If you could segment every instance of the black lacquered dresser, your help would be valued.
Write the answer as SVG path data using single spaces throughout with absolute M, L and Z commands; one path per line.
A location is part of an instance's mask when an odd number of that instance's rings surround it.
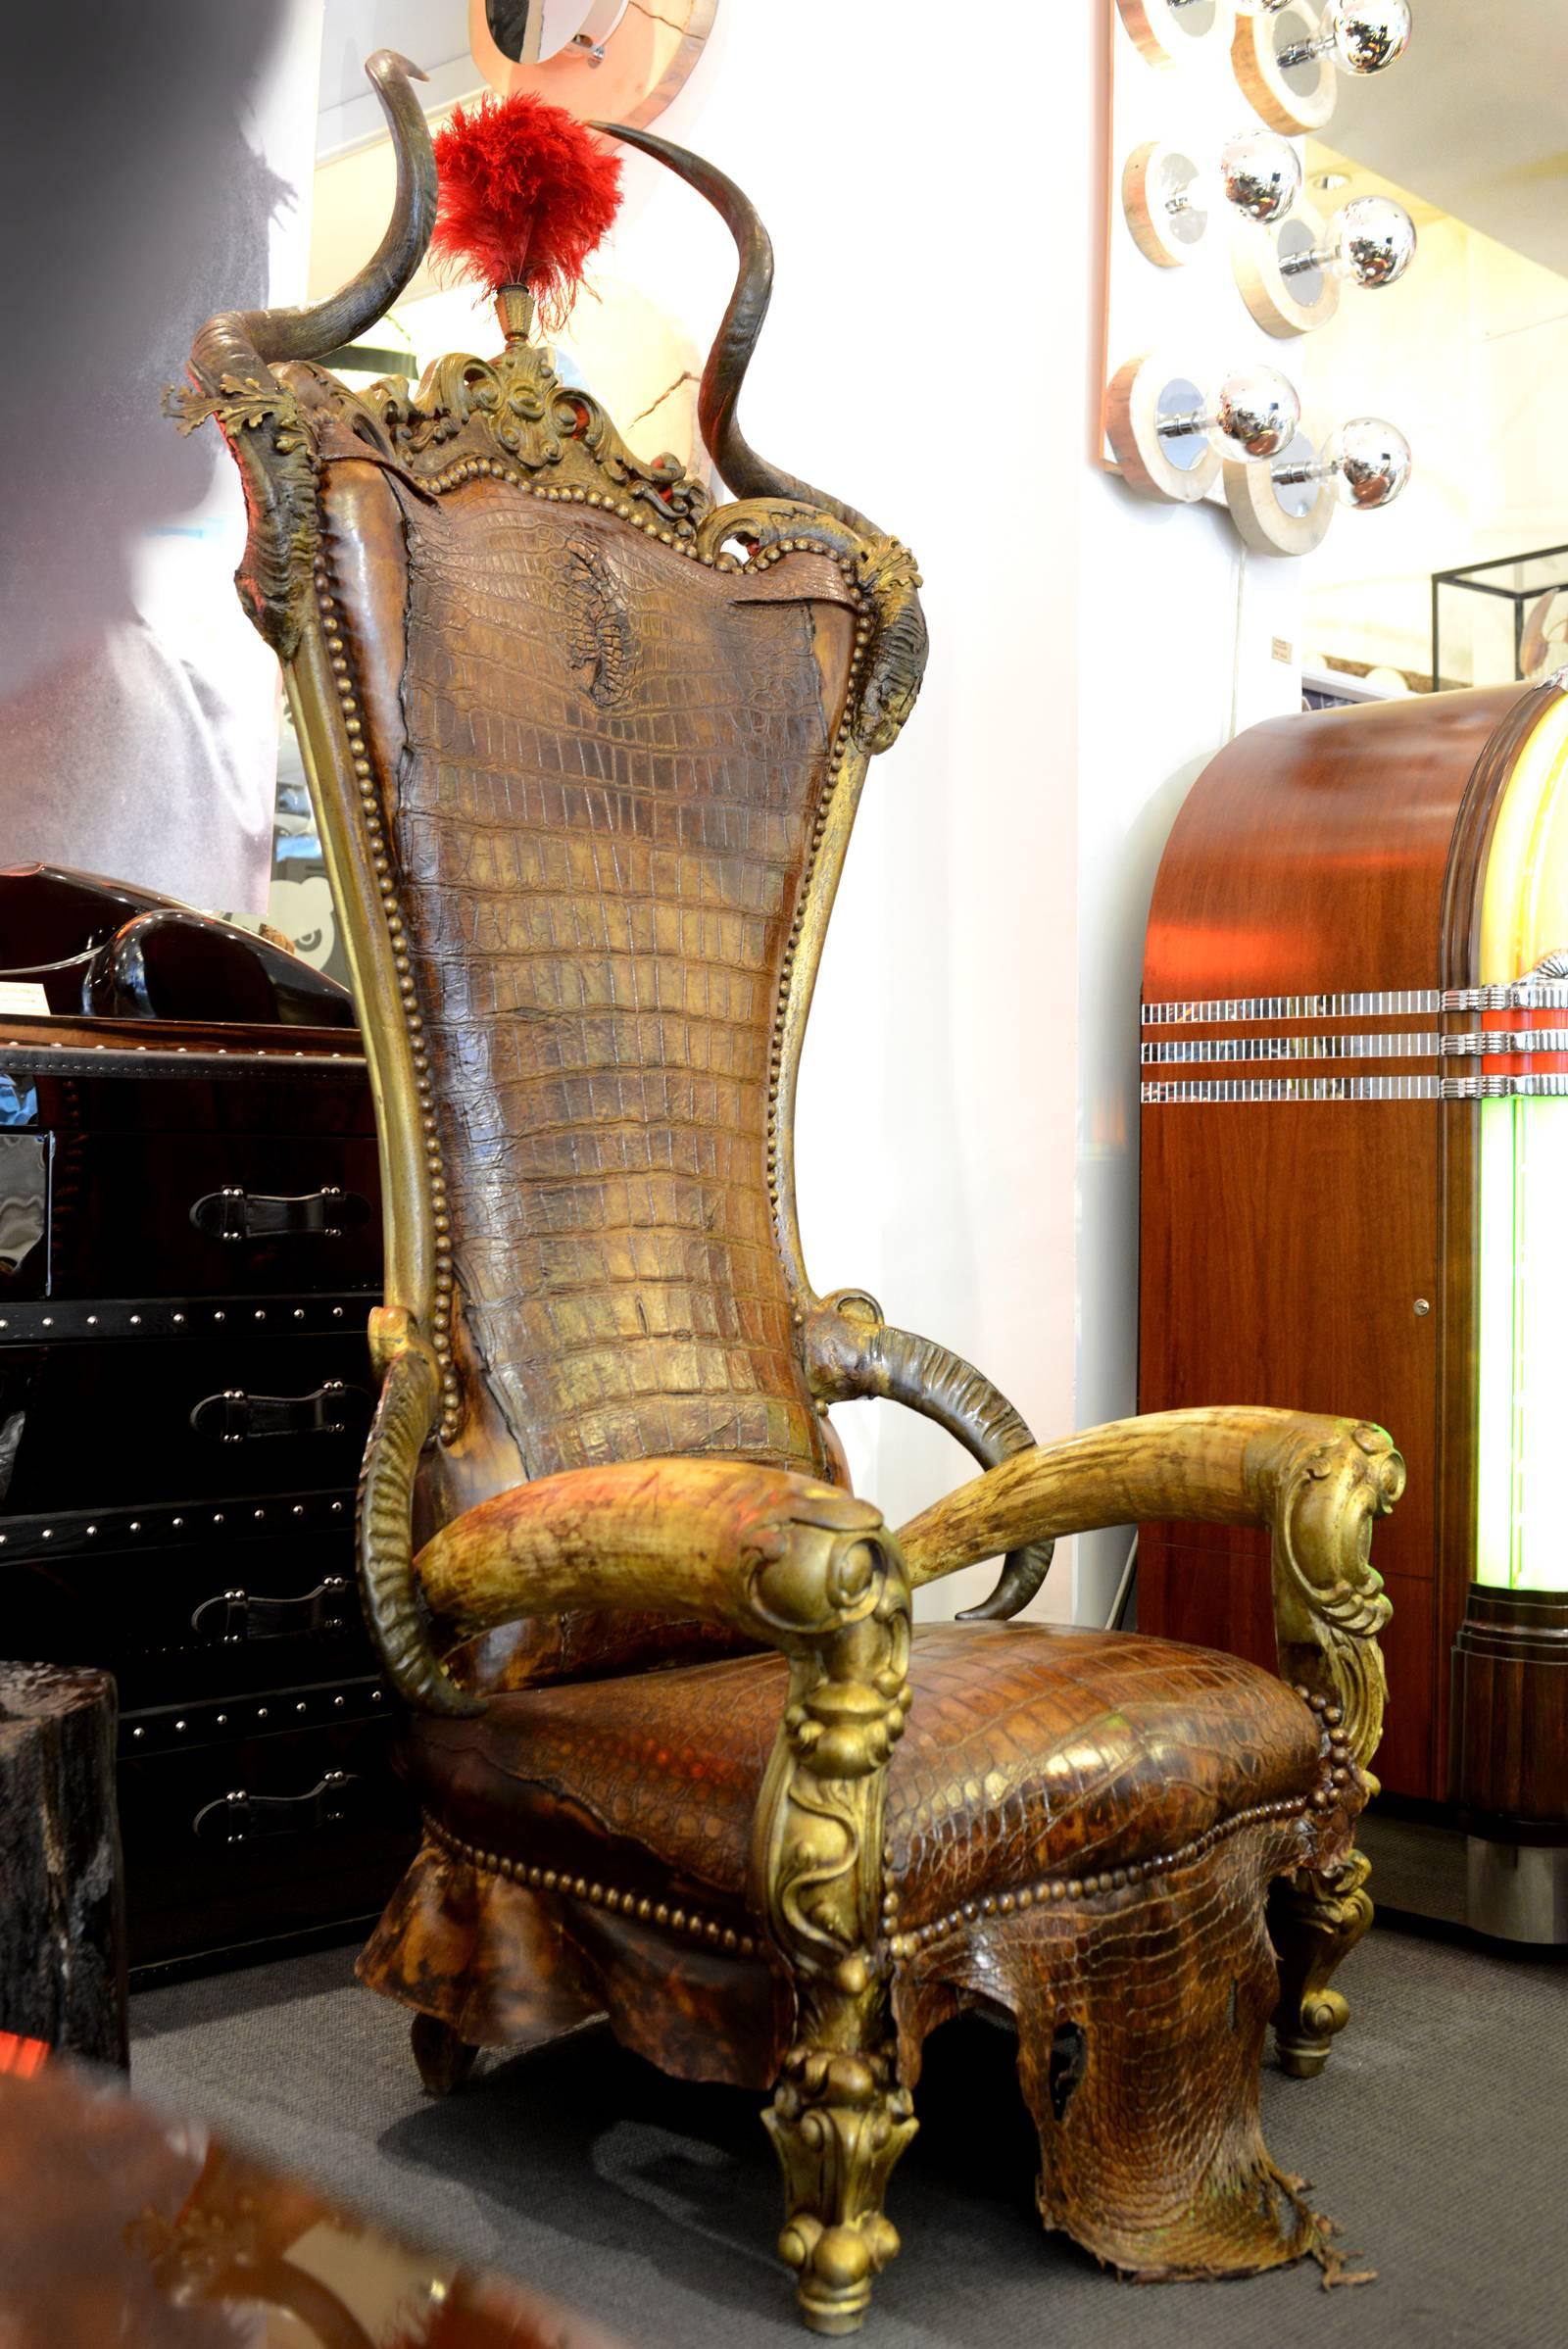
M 378 1175 L 369 1086 L 353 1030 L 0 1015 L 0 1649 L 14 1657 L 109 1667 L 121 1690 L 120 1794 L 133 1980 L 169 1966 L 263 1953 L 372 1916 L 414 1845 L 414 1818 L 387 1765 L 388 1708 L 363 1632 L 354 1576 L 354 1491 L 373 1399 L 365 1324 L 381 1286 Z

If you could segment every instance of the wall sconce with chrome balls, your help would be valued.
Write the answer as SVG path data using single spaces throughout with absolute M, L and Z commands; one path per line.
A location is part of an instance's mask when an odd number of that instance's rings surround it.
M 1200 44 L 1221 53 L 1230 46 L 1236 27 L 1236 0 L 1117 0 L 1118 13 L 1144 63 L 1158 67 L 1178 66 L 1200 54 Z
M 1239 240 L 1234 255 L 1237 283 L 1250 315 L 1270 334 L 1283 338 L 1313 330 L 1335 316 L 1343 283 L 1351 283 L 1371 292 L 1392 285 L 1404 275 L 1417 249 L 1417 232 L 1408 212 L 1391 199 L 1370 195 L 1349 201 L 1328 222 L 1304 206 L 1272 238 L 1264 232 Z
M 1395 502 L 1406 485 L 1412 472 L 1412 452 L 1404 433 L 1384 418 L 1361 416 L 1348 419 L 1326 437 L 1316 455 L 1306 442 L 1298 454 L 1294 445 L 1267 466 L 1227 463 L 1222 472 L 1225 497 L 1240 535 L 1250 547 L 1264 553 L 1299 555 L 1312 551 L 1325 537 L 1337 506 L 1359 512 L 1374 511 Z
M 1288 134 L 1322 129 L 1334 110 L 1337 73 L 1363 76 L 1386 70 L 1406 52 L 1412 28 L 1411 0 L 1330 0 L 1312 36 L 1280 43 L 1280 28 L 1273 21 L 1292 0 L 1254 0 L 1243 9 L 1233 41 L 1233 68 L 1244 92 L 1269 126 Z
M 1321 59 L 1329 60 L 1341 70 L 1362 77 L 1385 69 L 1402 57 L 1409 40 L 1412 22 L 1409 0 L 1330 0 L 1315 37 L 1290 44 L 1276 53 L 1283 72 Z
M 1109 386 L 1106 408 L 1106 435 L 1123 477 L 1142 494 L 1181 503 L 1197 502 L 1213 485 L 1224 463 L 1247 469 L 1288 448 L 1299 426 L 1300 406 L 1295 387 L 1277 370 L 1261 367 L 1232 371 L 1207 394 L 1156 354 L 1124 365 Z
M 1281 256 L 1281 273 L 1292 277 L 1309 270 L 1331 271 L 1371 291 L 1393 283 L 1402 276 L 1416 251 L 1416 230 L 1408 212 L 1391 199 L 1369 196 L 1350 201 L 1335 215 L 1327 243 Z
M 1177 267 L 1192 259 L 1205 238 L 1212 220 L 1222 204 L 1250 221 L 1264 224 L 1285 219 L 1299 194 L 1303 174 L 1299 155 L 1286 140 L 1271 132 L 1253 129 L 1234 136 L 1220 149 L 1215 170 L 1205 171 L 1168 141 L 1148 141 L 1130 154 L 1122 173 L 1122 202 L 1129 228 L 1142 253 L 1161 267 Z

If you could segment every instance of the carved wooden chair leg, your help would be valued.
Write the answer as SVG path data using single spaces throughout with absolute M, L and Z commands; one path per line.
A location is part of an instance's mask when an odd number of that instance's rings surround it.
M 1302 2079 L 1318 2076 L 1327 2064 L 1333 2038 L 1348 2021 L 1348 2003 L 1340 1991 L 1329 1986 L 1337 1968 L 1369 1929 L 1374 1906 L 1367 1886 L 1371 1864 L 1363 1853 L 1354 1850 L 1337 1869 L 1302 1873 L 1276 1881 L 1270 1897 L 1269 1926 L 1279 1962 L 1280 1997 L 1274 2020 L 1277 2051 L 1285 2073 Z
M 411 2046 L 424 2090 L 432 2096 L 443 2097 L 462 2084 L 471 2072 L 479 2050 L 463 2040 L 449 2025 L 424 2013 L 416 2013 L 411 2026 Z
M 909 2092 L 896 2082 L 894 2038 L 887 2027 L 883 1986 L 871 1981 L 863 1958 L 856 1954 L 839 1966 L 840 1990 L 820 1999 L 802 1997 L 803 2039 L 791 2050 L 771 2107 L 763 2116 L 783 2172 L 787 2217 L 779 2240 L 780 2255 L 797 2273 L 799 2298 L 808 2328 L 830 2336 L 858 2330 L 869 2304 L 874 2276 L 898 2254 L 900 2237 L 882 2211 L 889 2176 L 917 2129 Z

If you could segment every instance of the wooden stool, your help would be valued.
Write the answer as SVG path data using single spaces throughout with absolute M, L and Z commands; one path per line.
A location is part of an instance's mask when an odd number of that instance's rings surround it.
M 98 1670 L 0 1663 L 0 2031 L 45 2041 L 55 2048 L 124 2068 L 128 2063 L 122 1876 L 115 1786 L 117 1700 L 113 1677 Z

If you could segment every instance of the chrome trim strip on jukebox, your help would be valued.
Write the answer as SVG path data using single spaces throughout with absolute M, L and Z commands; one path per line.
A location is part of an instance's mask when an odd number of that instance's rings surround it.
M 1148 1081 L 1140 1089 L 1144 1105 L 1200 1102 L 1405 1101 L 1475 1101 L 1500 1099 L 1568 1099 L 1568 1076 L 1529 1075 L 1440 1077 L 1431 1075 Z
M 1446 991 L 1442 998 L 1442 1009 L 1448 1010 L 1505 1011 L 1510 1010 L 1568 1009 L 1568 984 L 1544 981 L 1527 977 L 1513 983 Z
M 1461 1011 L 1498 1011 L 1568 1010 L 1568 983 L 1524 979 L 1512 983 L 1461 989 L 1281 996 L 1145 1003 L 1143 1009 L 1144 1026 L 1247 1023 L 1293 1019 L 1351 1018 Z
M 1446 1100 L 1474 1101 L 1503 1099 L 1568 1099 L 1568 1075 L 1508 1074 L 1446 1079 L 1441 1080 L 1441 1097 Z
M 1145 1003 L 1142 1017 L 1146 1026 L 1180 1024 L 1216 1024 L 1296 1019 L 1335 1018 L 1434 1013 L 1446 1006 L 1444 997 L 1436 990 L 1350 994 L 1327 994 Z
M 1146 1105 L 1196 1102 L 1250 1103 L 1348 1101 L 1395 1101 L 1437 1100 L 1444 1081 L 1431 1074 L 1368 1077 L 1281 1078 L 1150 1081 L 1141 1086 L 1141 1099 Z
M 1471 1057 L 1568 1053 L 1568 1029 L 1532 1029 L 1503 1031 L 1476 1030 L 1445 1036 L 1434 1030 L 1397 1033 L 1358 1033 L 1274 1037 L 1227 1037 L 1143 1043 L 1140 1055 L 1144 1065 L 1336 1059 Z
M 1445 1036 L 1442 1040 L 1442 1056 L 1461 1056 L 1488 1057 L 1504 1054 L 1551 1054 L 1568 1052 L 1568 1029 L 1529 1029 L 1515 1031 L 1482 1030 Z
M 1449 1040 L 1441 1039 L 1436 1030 L 1396 1034 L 1355 1033 L 1334 1036 L 1234 1037 L 1144 1043 L 1140 1053 L 1144 1064 L 1342 1059 L 1347 1058 L 1437 1058 Z M 1500 1052 L 1509 1048 L 1500 1041 L 1488 1049 Z

